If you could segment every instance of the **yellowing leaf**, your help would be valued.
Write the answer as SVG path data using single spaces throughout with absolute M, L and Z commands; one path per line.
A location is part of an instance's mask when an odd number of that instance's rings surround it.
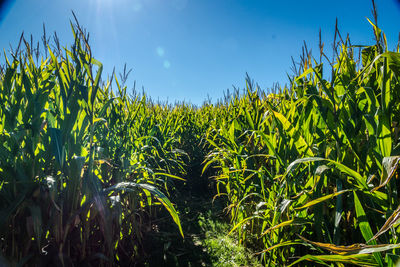
M 310 207 L 317 204 L 333 198 L 336 196 L 340 195 L 346 192 L 353 191 L 351 190 L 343 190 L 341 191 L 327 195 L 311 201 L 300 207 L 296 208 L 297 209 L 302 209 Z

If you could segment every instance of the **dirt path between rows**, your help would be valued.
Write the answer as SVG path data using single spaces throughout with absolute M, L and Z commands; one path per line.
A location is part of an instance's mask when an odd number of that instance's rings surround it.
M 228 237 L 227 234 L 231 227 L 227 217 L 223 210 L 224 204 L 222 199 L 217 199 L 213 201 L 213 196 L 203 190 L 194 190 L 193 185 L 183 187 L 173 199 L 176 205 L 185 237 L 180 236 L 177 226 L 173 223 L 171 218 L 167 214 L 154 223 L 153 229 L 146 235 L 144 245 L 145 256 L 140 266 L 253 266 L 257 266 L 259 262 L 243 246 L 237 243 L 233 237 Z

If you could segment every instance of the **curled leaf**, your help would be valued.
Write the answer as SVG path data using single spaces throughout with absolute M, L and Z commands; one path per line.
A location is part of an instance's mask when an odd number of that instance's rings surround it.
M 393 213 L 387 220 L 381 228 L 367 243 L 372 240 L 374 240 L 381 235 L 391 228 L 394 224 L 395 225 L 400 218 L 400 204 L 398 207 Z
M 400 156 L 393 156 L 389 157 L 386 157 L 384 158 L 382 163 L 383 167 L 383 172 L 380 185 L 372 189 L 371 192 L 373 192 L 383 187 L 389 182 L 396 172 L 397 171 L 400 160 Z

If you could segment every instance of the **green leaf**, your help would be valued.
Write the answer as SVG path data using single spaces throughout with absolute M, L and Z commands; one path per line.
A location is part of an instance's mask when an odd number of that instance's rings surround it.
M 180 177 L 167 173 L 154 173 L 154 175 L 159 176 L 164 176 L 179 180 L 186 181 L 186 179 Z
M 385 259 L 386 262 L 388 267 L 398 267 L 400 263 L 400 255 L 396 255 L 389 253 L 387 253 Z
M 388 51 L 381 55 L 386 57 L 388 61 L 388 66 L 391 71 L 393 71 L 397 77 L 400 77 L 400 53 Z
M 337 169 L 346 174 L 354 178 L 357 183 L 359 188 L 362 189 L 367 189 L 368 187 L 365 180 L 362 175 L 361 175 L 355 171 L 348 167 L 336 161 L 335 161 L 328 159 L 316 157 L 307 157 L 309 158 L 304 158 L 298 159 L 294 161 L 288 166 L 286 171 L 285 174 L 286 175 L 292 171 L 298 164 L 302 163 L 320 161 L 326 161 L 330 164 L 334 165 Z
M 63 143 L 62 139 L 61 132 L 59 129 L 53 128 L 49 128 L 50 135 L 51 139 L 52 150 L 54 157 L 55 155 L 56 160 L 59 164 L 61 168 L 62 170 L 64 165 L 65 159 L 65 153 L 63 147 Z
M 377 245 L 376 241 L 372 240 L 373 234 L 365 212 L 358 197 L 356 192 L 352 192 L 354 193 L 354 202 L 356 213 L 358 225 L 360 229 L 362 235 L 367 243 L 370 243 L 374 245 Z M 381 266 L 383 266 L 383 260 L 381 254 L 377 253 L 372 254 L 376 260 L 379 264 Z
M 360 228 L 363 238 L 364 236 L 365 241 L 369 242 L 373 236 L 373 232 L 372 231 L 365 212 L 358 197 L 356 192 L 354 192 L 354 202 L 356 213 L 359 228 Z M 372 243 L 376 245 L 376 242 Z
M 143 189 L 147 190 L 162 203 L 167 210 L 168 210 L 174 221 L 177 224 L 182 237 L 184 237 L 178 214 L 172 204 L 166 196 L 159 190 L 155 187 L 151 185 L 147 184 L 139 184 L 137 185 Z
M 255 130 L 254 123 L 254 122 L 248 109 L 246 108 L 245 110 L 247 122 L 249 123 L 250 129 Z
M 383 62 L 383 66 L 381 68 L 380 82 L 381 92 L 381 108 L 379 116 L 378 127 L 378 132 L 377 130 L 378 138 L 378 143 L 381 153 L 383 157 L 387 157 L 391 156 L 392 143 L 391 130 L 391 114 L 390 107 L 391 83 L 391 79 L 387 76 L 389 76 L 387 62 L 387 58 L 384 58 Z
M 262 236 L 272 231 L 283 227 L 290 226 L 298 225 L 311 224 L 311 221 L 307 219 L 299 217 L 300 218 L 296 218 L 288 220 L 276 225 L 271 227 L 268 229 L 263 233 L 262 232 Z
M 238 223 L 229 231 L 228 235 L 232 234 L 236 229 L 248 221 L 253 220 L 258 218 L 259 219 L 263 219 L 263 217 L 257 215 L 253 215 L 253 216 L 248 217 L 242 220 Z
M 140 188 L 145 191 L 149 192 L 152 195 L 163 204 L 163 206 L 167 209 L 174 221 L 177 225 L 179 229 L 181 236 L 184 237 L 183 231 L 181 226 L 179 217 L 177 212 L 168 198 L 158 189 L 152 185 L 149 184 L 128 182 L 121 182 L 119 183 L 103 190 L 104 193 L 108 193 L 112 191 L 122 191 L 135 192 L 134 188 Z
M 317 199 L 311 201 L 300 207 L 296 208 L 297 210 L 302 209 L 310 207 L 317 204 L 333 198 L 346 192 L 352 191 L 354 190 L 342 190 L 342 191 L 326 195 Z
M 305 155 L 311 156 L 313 155 L 312 151 L 309 146 L 306 142 L 303 137 L 299 135 L 299 134 L 295 129 L 290 122 L 285 116 L 278 112 L 272 110 L 273 113 L 275 117 L 282 125 L 284 129 L 294 141 L 296 148 L 299 152 L 300 153 L 305 153 Z

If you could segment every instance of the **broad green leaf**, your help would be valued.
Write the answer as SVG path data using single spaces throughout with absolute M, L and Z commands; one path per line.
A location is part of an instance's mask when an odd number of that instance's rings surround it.
M 381 55 L 386 57 L 388 62 L 388 66 L 390 70 L 394 72 L 397 77 L 400 77 L 400 53 L 398 52 L 394 52 L 388 51 Z
M 168 198 L 159 190 L 155 187 L 151 185 L 147 184 L 138 184 L 139 187 L 148 191 L 161 202 L 168 211 L 172 217 L 175 223 L 177 224 L 182 237 L 184 237 L 183 231 L 181 226 L 179 217 L 177 212 Z
M 272 111 L 276 119 L 281 122 L 282 125 L 284 129 L 290 136 L 294 140 L 297 150 L 301 153 L 305 152 L 304 153 L 308 156 L 312 156 L 313 154 L 309 146 L 306 142 L 303 137 L 298 134 L 300 133 L 298 133 L 290 122 L 285 116 L 278 112 L 274 111 Z
M 354 202 L 356 213 L 359 228 L 360 228 L 362 235 L 367 243 L 372 240 L 373 235 L 368 219 L 359 199 L 356 192 L 353 192 L 354 198 Z M 377 242 L 373 242 L 374 245 Z
M 116 191 L 122 191 L 135 192 L 134 188 L 139 188 L 145 191 L 150 193 L 152 195 L 163 204 L 163 206 L 167 209 L 174 221 L 177 225 L 181 234 L 182 237 L 184 237 L 183 231 L 181 226 L 179 217 L 177 212 L 168 198 L 158 189 L 152 185 L 148 184 L 141 183 L 125 182 L 121 182 L 119 183 L 106 189 L 102 191 L 108 194 L 109 192 Z
M 358 197 L 356 192 L 355 191 L 353 192 L 354 196 L 354 202 L 356 213 L 358 225 L 360 229 L 362 235 L 367 243 L 371 243 L 373 245 L 377 245 L 376 241 L 372 239 L 373 234 L 367 217 L 363 207 Z M 381 254 L 377 253 L 373 253 L 373 256 L 377 262 L 381 266 L 383 266 L 383 260 Z

